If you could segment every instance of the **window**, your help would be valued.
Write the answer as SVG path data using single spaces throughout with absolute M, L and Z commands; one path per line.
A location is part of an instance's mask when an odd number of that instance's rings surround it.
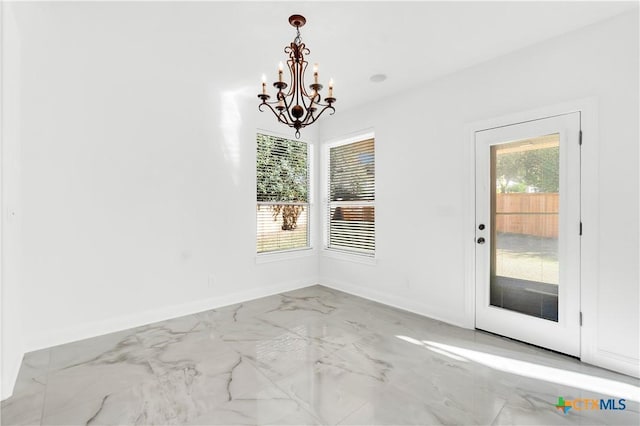
M 257 252 L 261 253 L 304 248 L 309 247 L 309 174 L 308 147 L 306 143 L 263 134 L 257 134 Z
M 372 256 L 375 252 L 375 170 L 374 138 L 329 147 L 328 176 L 328 223 L 327 248 L 348 251 Z

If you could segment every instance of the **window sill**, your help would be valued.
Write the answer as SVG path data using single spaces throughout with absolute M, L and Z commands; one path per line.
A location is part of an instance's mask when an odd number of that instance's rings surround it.
M 357 263 L 368 265 L 377 265 L 377 260 L 375 256 L 371 256 L 364 254 L 360 254 L 354 253 L 338 250 L 326 248 L 322 250 L 322 255 L 329 258 L 352 262 Z
M 268 263 L 273 262 L 284 261 L 299 258 L 309 257 L 315 255 L 315 250 L 311 247 L 306 248 L 296 249 L 256 254 L 256 259 L 255 257 L 256 264 Z

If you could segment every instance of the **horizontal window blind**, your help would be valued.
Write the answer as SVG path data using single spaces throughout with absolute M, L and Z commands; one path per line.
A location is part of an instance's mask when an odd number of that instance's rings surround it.
M 257 134 L 257 156 L 256 160 L 257 184 L 257 252 L 260 253 L 309 247 L 309 178 L 308 147 L 306 143 L 262 134 Z
M 330 148 L 330 201 L 357 201 L 368 200 L 372 201 L 375 199 L 374 186 L 375 181 L 374 168 L 374 139 L 357 142 Z
M 375 162 L 374 139 L 367 140 L 331 147 L 329 151 L 329 172 L 328 233 L 328 247 L 338 249 L 373 255 L 375 250 Z
M 271 205 L 264 203 L 258 203 L 257 208 L 257 252 L 259 253 L 308 247 L 308 225 L 309 213 L 307 205 L 303 204 L 283 204 Z M 283 229 L 285 220 L 295 217 L 297 217 L 296 224 L 288 229 Z

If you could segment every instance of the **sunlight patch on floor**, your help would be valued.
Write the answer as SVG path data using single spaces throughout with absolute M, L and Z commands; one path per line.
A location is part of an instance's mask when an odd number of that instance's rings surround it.
M 447 356 L 458 361 L 475 362 L 497 370 L 512 374 L 590 391 L 600 394 L 609 395 L 634 401 L 640 402 L 640 387 L 614 380 L 593 376 L 586 374 L 552 367 L 483 352 L 426 340 L 421 341 L 407 336 L 395 336 L 400 339 L 413 344 L 421 346 L 435 353 Z

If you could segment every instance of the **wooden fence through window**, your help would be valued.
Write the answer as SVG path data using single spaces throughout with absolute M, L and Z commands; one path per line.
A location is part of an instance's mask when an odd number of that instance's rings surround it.
M 521 234 L 551 238 L 558 238 L 559 193 L 498 193 L 496 197 L 496 232 Z

